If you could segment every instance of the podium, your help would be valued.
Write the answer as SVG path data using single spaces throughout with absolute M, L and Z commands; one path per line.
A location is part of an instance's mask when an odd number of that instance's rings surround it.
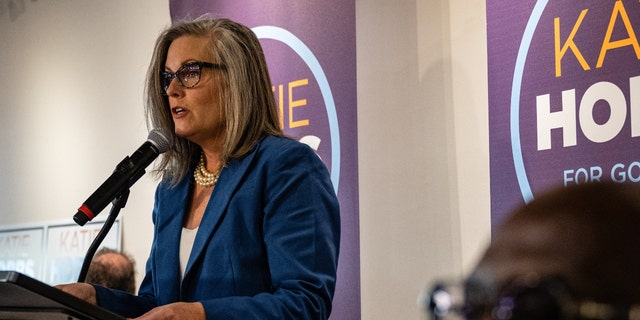
M 97 306 L 82 300 L 37 280 L 18 272 L 12 271 L 0 271 L 0 320 L 20 320 L 24 319 L 35 320 L 116 320 L 124 318 Z

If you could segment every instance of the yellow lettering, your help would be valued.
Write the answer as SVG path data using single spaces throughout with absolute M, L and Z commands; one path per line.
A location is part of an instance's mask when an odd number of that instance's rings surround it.
M 596 68 L 600 68 L 603 64 L 606 54 L 608 50 L 614 49 L 631 45 L 635 52 L 637 59 L 640 59 L 640 47 L 628 16 L 622 1 L 618 0 L 615 4 L 604 40 L 597 63 Z M 619 15 L 629 36 L 628 38 L 615 41 L 611 41 L 611 37 L 618 17 Z
M 298 127 L 305 126 L 309 125 L 309 121 L 308 119 L 293 121 L 293 108 L 307 105 L 307 99 L 293 100 L 293 88 L 309 84 L 308 83 L 308 79 L 302 79 L 295 81 L 289 83 L 288 90 L 289 100 L 288 98 L 289 106 L 289 127 L 292 128 Z
M 565 43 L 561 49 L 560 38 L 560 20 L 558 17 L 554 19 L 555 53 L 556 77 L 560 77 L 562 73 L 561 66 L 561 61 L 563 57 L 566 53 L 568 49 L 572 49 L 571 50 L 584 70 L 590 70 L 590 67 L 584 58 L 577 46 L 573 40 L 588 10 L 589 9 L 583 9 L 579 17 Z

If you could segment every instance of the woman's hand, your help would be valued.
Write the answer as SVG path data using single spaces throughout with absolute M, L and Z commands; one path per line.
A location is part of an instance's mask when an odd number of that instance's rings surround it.
M 201 303 L 197 302 L 193 303 L 181 302 L 177 302 L 155 308 L 138 318 L 135 319 L 140 320 L 154 320 L 177 319 L 200 320 L 205 320 L 206 318 L 204 309 Z
M 72 283 L 70 284 L 56 285 L 55 288 L 59 289 L 67 293 L 77 297 L 92 304 L 97 304 L 95 288 L 91 285 L 86 283 Z

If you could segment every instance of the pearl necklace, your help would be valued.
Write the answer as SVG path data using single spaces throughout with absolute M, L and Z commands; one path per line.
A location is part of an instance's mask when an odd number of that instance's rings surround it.
M 214 173 L 211 172 L 206 169 L 204 153 L 201 153 L 200 159 L 198 164 L 195 169 L 193 174 L 195 182 L 199 185 L 207 187 L 215 186 L 218 180 L 222 167 L 218 171 Z

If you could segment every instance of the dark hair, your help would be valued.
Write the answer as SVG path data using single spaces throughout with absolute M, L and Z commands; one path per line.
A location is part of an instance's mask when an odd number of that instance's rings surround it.
M 594 291 L 586 293 L 592 297 L 605 302 L 640 303 L 640 243 L 637 238 L 640 233 L 640 185 L 628 183 L 617 183 L 608 181 L 589 183 L 557 188 L 538 197 L 512 214 L 497 231 L 493 242 L 503 243 L 511 238 L 497 239 L 500 235 L 518 226 L 536 224 L 544 226 L 546 230 L 552 230 L 560 238 L 544 247 L 548 252 L 567 253 L 572 255 L 562 257 L 567 264 L 571 264 L 573 272 L 566 276 L 573 280 L 572 287 L 577 291 Z M 519 237 L 536 237 L 540 241 L 541 235 L 523 235 Z M 521 256 L 526 251 L 520 250 Z M 504 260 L 503 264 L 510 263 Z

